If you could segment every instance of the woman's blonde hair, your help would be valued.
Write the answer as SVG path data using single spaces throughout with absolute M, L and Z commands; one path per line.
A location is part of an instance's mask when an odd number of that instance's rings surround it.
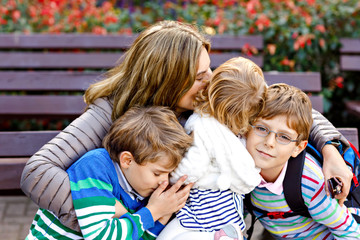
M 270 85 L 267 91 L 264 107 L 262 111 L 258 116 L 258 118 L 269 119 L 282 115 L 287 117 L 287 123 L 288 127 L 296 131 L 299 135 L 297 139 L 300 141 L 308 139 L 313 120 L 312 115 L 312 106 L 311 102 L 309 98 L 304 92 L 297 88 L 283 83 Z
M 119 162 L 119 154 L 124 151 L 129 151 L 133 155 L 135 162 L 142 165 L 148 162 L 154 162 L 164 156 L 169 157 L 170 161 L 169 167 L 176 167 L 189 147 L 192 145 L 193 138 L 185 133 L 184 129 L 179 123 L 174 113 L 168 107 L 154 106 L 149 107 L 132 107 L 113 123 L 108 133 L 103 140 L 103 145 L 109 153 L 112 160 Z
M 255 63 L 248 59 L 241 57 L 233 58 L 220 65 L 214 72 L 212 77 L 209 82 L 207 89 L 203 91 L 198 99 L 199 103 L 198 110 L 201 113 L 206 113 L 215 118 L 221 123 L 225 125 L 235 134 L 245 134 L 251 127 L 249 122 L 256 117 L 258 113 L 262 110 L 263 103 L 267 87 L 264 78 L 262 70 Z
M 84 98 L 87 104 L 93 103 L 97 98 L 104 97 L 110 97 L 113 101 L 113 105 L 112 119 L 114 120 L 126 112 L 125 111 L 135 105 L 144 106 L 152 105 L 167 106 L 174 110 L 179 100 L 192 86 L 195 80 L 198 67 L 198 60 L 203 46 L 209 53 L 210 49 L 210 44 L 195 26 L 174 21 L 162 21 L 149 27 L 140 34 L 126 53 L 122 62 L 107 73 L 105 79 L 92 85 L 86 90 Z

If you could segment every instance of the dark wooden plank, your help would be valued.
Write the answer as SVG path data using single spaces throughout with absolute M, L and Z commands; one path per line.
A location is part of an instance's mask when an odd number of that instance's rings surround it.
M 2 33 L 0 36 L 0 48 L 5 49 L 75 49 L 126 49 L 130 46 L 137 36 L 138 35 L 106 35 L 106 36 L 91 34 L 32 34 L 28 35 L 22 34 L 8 34 Z
M 343 134 L 344 137 L 348 140 L 359 150 L 359 146 L 358 129 L 356 128 L 337 128 L 339 132 Z
M 349 71 L 359 71 L 360 69 L 360 54 L 359 56 L 347 55 L 344 55 L 340 56 L 340 66 L 342 70 Z
M 321 76 L 319 72 L 264 72 L 264 76 L 266 81 L 269 85 L 276 83 L 285 83 L 296 87 L 304 91 L 309 92 L 320 92 L 322 88 L 321 87 Z
M 50 90 L 58 91 L 83 91 L 87 89 L 91 83 L 93 83 L 102 78 L 101 73 L 99 72 L 87 72 L 65 71 L 0 71 L 0 91 L 52 91 Z
M 320 112 L 321 113 L 323 113 L 323 97 L 321 95 L 313 96 L 315 95 L 310 95 L 309 97 L 311 101 L 313 109 L 314 109 Z
M 92 52 L 88 53 L 36 53 L 4 52 L 0 52 L 0 68 L 5 69 L 38 69 L 36 68 L 45 69 L 64 69 L 68 68 L 72 69 L 81 68 L 107 69 L 111 68 L 120 62 L 120 58 L 124 53 L 96 53 Z M 211 63 L 211 67 L 215 68 L 229 59 L 235 57 L 241 56 L 241 53 L 231 52 L 226 52 L 222 53 L 210 53 Z M 263 65 L 263 56 L 243 56 L 250 59 L 262 68 Z
M 340 47 L 340 52 L 343 53 L 360 53 L 360 39 L 348 38 L 342 38 L 341 37 L 340 42 L 342 45 L 341 49 Z
M 20 189 L 20 181 L 22 172 L 26 162 L 29 158 L 8 158 L 4 159 L 0 158 L 1 171 L 0 178 L 0 190 Z
M 115 35 L 104 35 L 106 36 L 90 34 L 74 34 L 70 33 L 66 34 L 16 34 L 18 33 L 12 34 L 0 33 L 0 48 L 5 49 L 84 49 L 127 49 L 136 38 L 138 34 L 127 35 L 123 34 Z M 217 50 L 232 50 L 236 49 L 241 50 L 244 45 L 248 44 L 255 47 L 259 50 L 263 50 L 263 39 L 261 35 L 243 36 L 215 35 L 217 36 L 207 36 L 210 40 L 212 44 L 212 49 Z
M 21 115 L 25 115 L 54 116 L 77 116 L 81 114 L 85 109 L 86 105 L 83 100 L 83 97 L 78 95 L 74 96 L 62 95 L 51 96 L 46 95 L 42 96 L 33 96 L 29 95 L 23 96 L 16 96 L 0 95 L 0 114 L 8 117 L 12 115 L 17 116 Z
M 123 54 L 124 53 L 97 53 L 93 52 L 89 53 L 32 53 L 28 52 L 24 53 L 18 52 L 0 52 L 0 68 L 7 69 L 34 69 L 38 68 L 43 69 L 59 69 L 68 68 L 72 69 L 79 68 L 93 68 L 97 69 L 110 68 L 116 65 L 116 63 Z
M 249 44 L 249 45 L 258 49 L 258 50 L 262 50 L 263 48 L 263 38 L 261 35 L 241 36 L 219 35 L 215 35 L 210 37 L 211 47 L 212 50 L 237 50 L 241 51 L 245 44 Z
M 217 68 L 220 65 L 230 59 L 236 57 L 242 56 L 251 60 L 256 64 L 261 67 L 263 66 L 263 57 L 261 56 L 245 56 L 240 53 L 234 52 L 215 53 L 210 52 L 210 61 L 211 59 L 210 67 L 213 69 Z
M 4 158 L 5 157 L 26 157 L 31 156 L 37 151 L 45 144 L 57 135 L 60 131 L 20 131 L 18 132 L 0 132 L 0 157 Z
M 349 101 L 345 102 L 346 108 L 349 112 L 350 113 L 358 117 L 360 117 L 360 101 L 355 101 L 355 100 L 353 101 Z

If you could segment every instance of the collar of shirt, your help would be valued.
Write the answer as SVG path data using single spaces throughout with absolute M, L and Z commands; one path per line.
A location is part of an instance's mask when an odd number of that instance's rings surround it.
M 130 185 L 123 174 L 118 163 L 114 161 L 112 161 L 114 165 L 118 178 L 119 183 L 120 185 L 124 190 L 133 200 L 142 201 L 144 198 L 135 191 Z
M 270 183 L 266 182 L 261 176 L 261 181 L 258 187 L 264 187 L 268 189 L 271 192 L 277 195 L 281 195 L 283 191 L 283 183 L 285 176 L 286 171 L 288 162 L 286 162 L 279 176 L 276 180 L 276 181 L 272 183 L 271 181 Z

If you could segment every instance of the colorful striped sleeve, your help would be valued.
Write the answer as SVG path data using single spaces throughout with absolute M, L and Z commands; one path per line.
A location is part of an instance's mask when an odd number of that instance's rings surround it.
M 112 218 L 115 213 L 115 203 L 114 186 L 119 185 L 116 173 L 110 158 L 95 149 L 86 154 L 72 166 L 68 170 L 70 180 L 71 190 L 74 206 L 82 234 L 85 239 L 141 239 L 145 231 L 154 227 L 154 222 L 150 211 L 145 207 L 141 208 L 135 212 L 126 214 L 119 218 Z M 156 239 L 154 237 L 148 239 Z
M 304 167 L 302 181 L 302 191 L 304 200 L 308 208 L 313 220 L 325 226 L 330 230 L 332 235 L 337 239 L 360 239 L 360 231 L 359 226 L 345 206 L 341 207 L 338 203 L 336 199 L 332 199 L 331 197 L 326 195 L 324 178 L 321 167 L 319 165 L 309 154 L 307 154 Z

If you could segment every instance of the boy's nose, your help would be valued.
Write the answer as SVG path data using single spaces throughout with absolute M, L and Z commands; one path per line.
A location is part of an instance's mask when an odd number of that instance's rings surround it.
M 265 138 L 265 144 L 272 147 L 275 145 L 276 139 L 276 134 L 274 132 L 270 132 Z

